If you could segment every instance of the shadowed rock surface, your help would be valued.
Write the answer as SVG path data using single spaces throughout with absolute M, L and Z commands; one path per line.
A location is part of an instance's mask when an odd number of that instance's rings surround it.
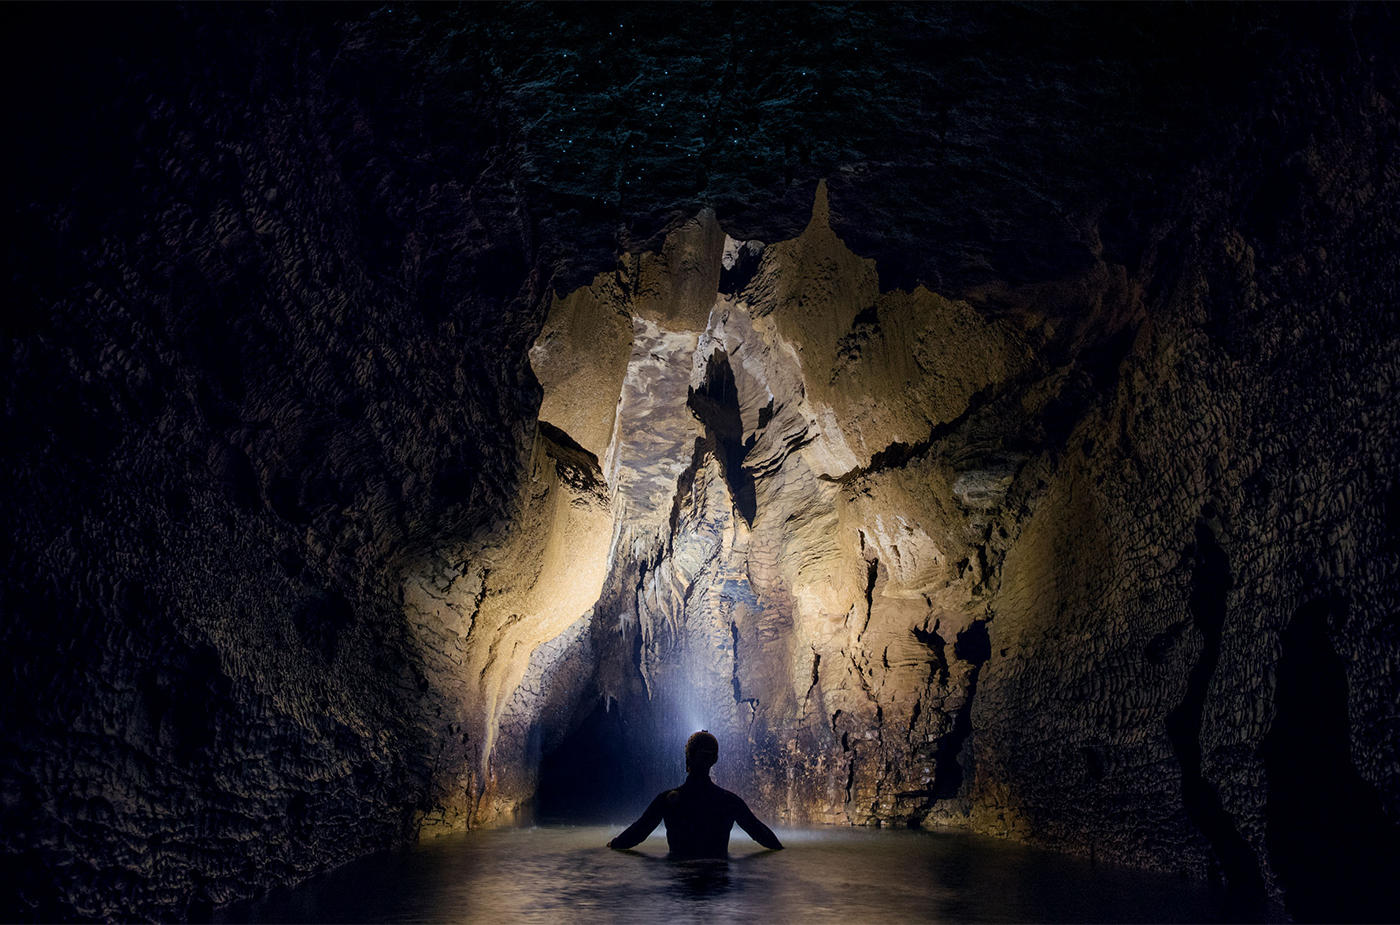
M 533 799 L 567 812 L 673 783 L 685 735 L 707 725 L 723 743 L 716 779 L 770 818 L 800 822 L 953 825 L 1092 857 L 1222 879 L 1245 898 L 1281 900 L 1296 919 L 1394 918 L 1400 788 L 1398 659 L 1400 179 L 1396 24 L 1390 7 L 414 7 L 165 7 L 68 16 L 25 7 L 8 33 L 10 146 L 0 508 L 8 525 L 0 698 L 5 917 L 184 919 L 421 834 L 507 820 Z M 1340 906 L 1321 888 L 1345 874 L 1352 891 Z

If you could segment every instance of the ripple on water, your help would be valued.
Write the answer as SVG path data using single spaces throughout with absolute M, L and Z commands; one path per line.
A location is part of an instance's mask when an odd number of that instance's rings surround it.
M 622 826 L 540 826 L 479 831 L 440 838 L 357 861 L 294 888 L 276 890 L 260 901 L 232 905 L 216 912 L 216 922 L 553 922 L 592 921 L 677 923 L 732 920 L 878 922 L 995 922 L 1012 921 L 1213 922 L 1239 918 L 1218 891 L 1182 878 L 1087 862 L 991 839 L 954 833 L 833 828 L 778 830 L 787 850 L 769 853 L 735 830 L 729 861 L 679 861 L 668 858 L 663 829 L 632 851 L 612 851 L 603 846 Z

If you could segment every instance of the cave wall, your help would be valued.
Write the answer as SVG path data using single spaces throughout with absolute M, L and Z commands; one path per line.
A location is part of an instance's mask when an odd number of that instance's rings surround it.
M 28 9 L 8 38 L 13 100 L 5 362 L 3 673 L 4 908 L 16 917 L 186 917 L 417 835 L 511 818 L 580 730 L 605 730 L 638 765 L 629 782 L 645 791 L 679 772 L 678 746 L 697 723 L 722 733 L 721 780 L 782 821 L 951 824 L 1126 863 L 1188 871 L 1285 898 L 1297 917 L 1326 917 L 1316 882 L 1388 869 L 1396 807 L 1395 265 L 1397 81 L 1388 8 L 992 8 L 974 13 L 925 6 L 631 10 L 608 22 L 570 7 L 413 7 L 166 7 L 68 22 Z M 1343 821 L 1320 835 L 1307 828 L 1314 799 Z M 1313 755 L 1330 791 L 1284 755 Z M 1303 694 L 1315 650 L 1320 693 Z
M 440 709 L 403 611 L 399 559 L 441 535 L 469 534 L 511 503 L 533 441 L 534 388 L 520 361 L 529 338 L 529 282 L 519 256 L 521 228 L 490 183 L 474 199 L 459 177 L 482 175 L 483 159 L 456 122 L 450 150 L 423 137 L 434 110 L 384 104 L 387 87 L 411 85 L 409 64 L 380 45 L 329 68 L 344 31 L 330 21 L 249 9 L 220 18 L 171 7 L 67 25 L 31 10 L 30 49 L 14 51 L 40 89 L 27 118 L 20 178 L 9 183 L 11 287 L 6 300 L 5 548 L 4 803 L 6 917 L 184 917 L 402 841 L 416 831 L 441 743 L 422 717 Z M 493 242 L 454 237 L 491 214 Z
M 1193 201 L 1216 203 L 1180 226 L 1159 249 L 1144 322 L 1122 365 L 1114 394 L 1073 429 L 1041 506 L 1005 559 L 987 670 L 973 717 L 977 745 L 972 817 L 980 829 L 1022 832 L 1027 839 L 1157 866 L 1179 866 L 1193 856 L 1237 889 L 1282 894 L 1294 916 L 1383 918 L 1395 912 L 1395 895 L 1367 874 L 1395 857 L 1394 679 L 1382 663 L 1395 648 L 1393 487 L 1395 455 L 1392 385 L 1395 369 L 1393 206 L 1382 204 L 1394 188 L 1394 108 L 1368 89 L 1336 111 L 1318 76 L 1276 73 L 1286 104 L 1255 116 L 1220 154 L 1219 169 L 1191 191 Z M 1290 625 L 1321 602 L 1333 602 L 1315 654 L 1322 677 L 1332 648 L 1346 652 L 1346 694 L 1289 736 L 1290 758 L 1270 758 L 1265 744 L 1287 699 L 1280 659 Z M 1272 811 L 1285 767 L 1303 768 L 1319 818 L 1347 817 L 1348 837 L 1329 829 L 1284 835 Z M 1325 728 L 1346 727 L 1351 770 L 1328 772 Z M 1364 813 L 1326 783 L 1363 776 Z M 1147 818 L 1157 837 L 1134 834 L 1130 820 Z M 1288 858 L 1295 852 L 1309 856 L 1308 870 Z M 1310 126 L 1285 131 L 1290 115 Z
M 1262 114 L 1222 154 L 1222 168 L 1194 191 L 1198 201 L 1220 204 L 1179 229 L 1172 282 L 1159 284 L 1110 401 L 1075 427 L 1044 505 L 1007 557 L 986 682 L 973 718 L 979 741 L 978 775 L 999 792 L 991 828 L 1022 826 L 1060 844 L 1137 859 L 1162 848 L 1179 863 L 1191 850 L 1128 836 L 1120 821 L 1144 813 L 1143 781 L 1179 776 L 1180 783 L 1159 789 L 1186 809 L 1185 839 L 1209 844 L 1206 862 L 1235 887 L 1283 889 L 1293 915 L 1383 917 L 1396 907 L 1370 883 L 1352 906 L 1339 876 L 1331 900 L 1299 899 L 1329 877 L 1327 855 L 1338 853 L 1368 872 L 1377 857 L 1395 857 L 1395 714 L 1385 659 L 1395 644 L 1392 496 L 1395 463 L 1392 382 L 1395 369 L 1393 207 L 1380 204 L 1394 187 L 1394 108 L 1377 94 L 1333 113 L 1316 76 L 1278 75 L 1288 106 Z M 1347 691 L 1307 733 L 1293 733 L 1289 765 L 1313 764 L 1327 724 L 1347 727 L 1350 760 L 1367 785 L 1372 812 L 1384 804 L 1382 834 L 1329 796 L 1324 762 L 1310 775 L 1321 815 L 1350 814 L 1353 836 L 1313 833 L 1308 873 L 1276 862 L 1275 852 L 1298 849 L 1275 838 L 1266 805 L 1278 788 L 1263 745 L 1283 701 L 1279 658 L 1288 626 L 1318 601 L 1335 601 L 1317 657 L 1321 673 L 1328 645 L 1347 652 Z M 1275 148 L 1288 115 L 1327 112 L 1284 153 Z M 1005 787 L 1006 766 L 1022 767 L 1020 788 Z M 999 728 L 1007 745 L 989 742 Z

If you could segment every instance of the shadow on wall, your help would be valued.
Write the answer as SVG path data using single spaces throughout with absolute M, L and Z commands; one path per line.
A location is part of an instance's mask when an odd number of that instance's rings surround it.
M 752 525 L 757 513 L 756 489 L 753 474 L 743 466 L 744 459 L 756 442 L 756 434 L 745 440 L 736 380 L 726 352 L 720 348 L 710 355 L 702 388 L 690 392 L 687 405 L 708 429 L 715 439 L 725 479 L 733 496 L 736 509 L 748 525 Z
M 1193 622 L 1202 639 L 1202 653 L 1190 671 L 1185 698 L 1166 718 L 1166 729 L 1181 768 L 1182 801 L 1189 817 L 1210 844 L 1228 886 L 1237 895 L 1254 902 L 1263 899 L 1264 885 L 1255 854 L 1222 804 L 1218 790 L 1202 773 L 1201 726 L 1208 690 L 1218 664 L 1229 589 L 1233 583 L 1228 556 L 1220 546 L 1210 520 L 1217 515 L 1212 505 L 1207 504 L 1196 526 L 1194 545 L 1183 552 L 1186 559 L 1192 563 L 1192 586 L 1188 602 Z
M 1395 879 L 1400 867 L 1400 830 L 1386 818 L 1377 788 L 1357 772 L 1351 756 L 1345 666 L 1331 642 L 1328 629 L 1342 630 L 1349 616 L 1349 604 L 1344 598 L 1328 596 L 1304 605 L 1294 614 L 1282 636 L 1282 653 L 1276 674 L 1275 718 L 1263 746 L 1268 793 L 1265 812 L 1267 851 L 1283 888 L 1287 910 L 1295 921 L 1400 921 L 1400 892 Z

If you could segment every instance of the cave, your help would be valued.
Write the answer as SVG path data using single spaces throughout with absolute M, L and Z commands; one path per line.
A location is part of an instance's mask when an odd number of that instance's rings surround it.
M 1388 5 L 290 5 L 15 6 L 4 38 L 10 79 L 0 507 L 4 520 L 0 918 L 23 921 L 207 919 L 315 881 L 339 891 L 321 918 L 371 917 L 371 869 L 410 880 L 476 866 L 489 833 L 538 831 L 559 877 L 586 881 L 596 860 L 556 841 L 567 827 L 623 824 L 684 775 L 683 743 L 703 727 L 722 743 L 715 778 L 793 842 L 782 864 L 814 866 L 767 911 L 779 919 L 845 896 L 919 844 L 921 871 L 888 891 L 931 917 L 1396 921 L 1400 838 L 1400 314 L 1400 24 Z M 1220 896 L 1217 907 L 1081 905 L 1066 883 L 1125 872 L 1141 894 Z M 723 911 L 762 866 L 678 873 L 667 891 Z M 816 831 L 859 860 L 847 869 L 813 847 Z M 1012 889 L 1005 850 L 1037 849 Z

